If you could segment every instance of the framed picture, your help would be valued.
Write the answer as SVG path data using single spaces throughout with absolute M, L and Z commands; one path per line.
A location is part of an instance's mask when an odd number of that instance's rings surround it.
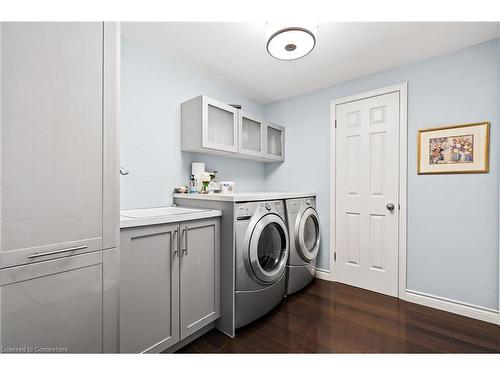
M 430 129 L 419 130 L 418 135 L 418 174 L 472 173 L 488 173 L 489 169 L 489 140 L 490 122 L 483 122 L 481 123 L 476 123 L 443 127 Z

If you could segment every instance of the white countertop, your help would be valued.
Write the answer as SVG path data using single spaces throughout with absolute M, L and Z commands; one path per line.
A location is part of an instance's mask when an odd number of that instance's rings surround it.
M 183 194 L 179 193 L 173 194 L 173 198 L 181 198 L 199 200 L 222 201 L 232 202 L 255 201 L 300 198 L 316 196 L 316 193 L 310 192 L 241 192 L 243 193 L 221 194 L 201 194 L 197 193 L 193 194 Z
M 222 216 L 222 212 L 218 210 L 204 209 L 197 209 L 177 207 L 158 207 L 156 208 L 137 209 L 127 210 L 122 210 L 120 213 L 120 228 L 125 228 L 168 223 L 193 220 Z

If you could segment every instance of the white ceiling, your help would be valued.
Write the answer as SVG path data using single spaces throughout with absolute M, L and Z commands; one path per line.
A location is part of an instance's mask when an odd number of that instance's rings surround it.
M 427 23 L 319 23 L 316 48 L 303 59 L 292 61 L 277 61 L 266 52 L 265 23 L 179 22 L 159 23 L 122 23 L 122 32 L 127 37 L 194 66 L 255 100 L 266 103 L 301 94 L 391 68 L 457 50 L 498 37 L 499 23 Z

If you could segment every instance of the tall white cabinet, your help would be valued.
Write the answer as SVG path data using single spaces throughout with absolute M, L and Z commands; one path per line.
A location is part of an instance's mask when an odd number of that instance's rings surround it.
M 117 144 L 116 129 L 118 97 L 119 31 L 118 24 L 92 22 L 88 23 L 1 23 L 1 240 L 0 263 L 1 343 L 3 347 L 54 347 L 71 352 L 114 352 L 117 344 L 117 270 L 119 226 Z

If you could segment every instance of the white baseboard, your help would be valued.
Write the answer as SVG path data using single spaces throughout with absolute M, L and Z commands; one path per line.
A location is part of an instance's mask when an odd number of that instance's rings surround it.
M 406 293 L 398 298 L 406 301 L 422 305 L 460 315 L 487 322 L 500 325 L 500 312 L 494 309 L 490 309 L 450 299 L 406 289 Z M 316 278 L 328 281 L 332 281 L 328 270 L 320 269 L 316 269 Z
M 410 290 L 407 290 L 404 299 L 407 301 L 445 311 L 495 324 L 500 324 L 500 315 L 498 310 L 489 309 L 457 301 L 436 296 Z
M 317 267 L 316 272 L 316 278 L 328 281 L 330 281 L 330 273 L 328 270 L 318 269 Z

